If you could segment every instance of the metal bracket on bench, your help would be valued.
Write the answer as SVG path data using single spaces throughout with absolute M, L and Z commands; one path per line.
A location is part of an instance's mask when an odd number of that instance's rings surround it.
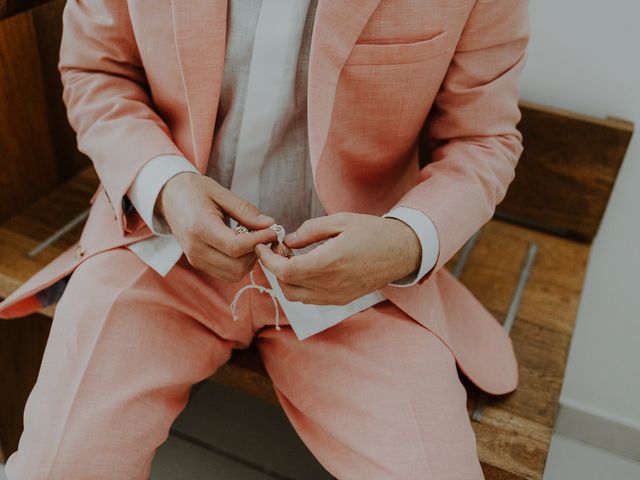
M 481 231 L 482 230 L 478 230 L 470 237 L 464 245 L 462 249 L 460 257 L 452 270 L 452 274 L 455 278 L 459 279 L 474 248 L 476 244 Z
M 527 282 L 539 248 L 536 242 L 530 243 L 528 253 L 521 270 L 517 285 L 510 304 L 503 326 L 504 330 L 509 334 L 515 320 L 524 291 Z M 478 397 L 475 404 L 474 410 L 471 417 L 476 422 L 480 422 L 488 398 L 486 393 L 481 392 Z
M 87 219 L 89 215 L 90 209 L 87 209 L 79 214 L 70 221 L 44 240 L 30 251 L 28 252 L 28 256 L 31 258 L 35 257 L 49 246 L 68 232 Z

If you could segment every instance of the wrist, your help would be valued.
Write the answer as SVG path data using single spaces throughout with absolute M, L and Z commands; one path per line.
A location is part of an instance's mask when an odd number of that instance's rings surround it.
M 420 268 L 422 253 L 422 249 L 420 240 L 414 229 L 401 220 L 391 217 L 384 218 L 392 232 L 392 241 L 395 248 L 392 250 L 400 252 L 398 257 L 393 259 L 397 267 L 394 277 L 391 281 L 395 281 L 406 277 L 418 271 Z
M 175 175 L 168 180 L 161 189 L 157 197 L 154 209 L 154 216 L 166 222 L 165 213 L 165 209 L 175 191 L 177 191 L 183 188 L 182 184 L 187 182 L 192 179 L 188 177 L 197 173 L 186 170 L 185 172 L 181 172 Z

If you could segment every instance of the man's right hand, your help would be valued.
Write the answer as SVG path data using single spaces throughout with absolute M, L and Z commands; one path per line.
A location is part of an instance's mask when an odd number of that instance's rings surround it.
M 209 177 L 185 171 L 173 177 L 165 184 L 158 197 L 155 208 L 155 215 L 165 220 L 192 266 L 225 281 L 239 281 L 253 266 L 256 260 L 254 248 L 257 244 L 274 242 L 277 238 L 276 233 L 268 227 L 275 223 L 274 219 L 261 213 L 257 207 L 238 197 Z M 238 235 L 224 223 L 225 213 L 242 225 L 254 231 Z

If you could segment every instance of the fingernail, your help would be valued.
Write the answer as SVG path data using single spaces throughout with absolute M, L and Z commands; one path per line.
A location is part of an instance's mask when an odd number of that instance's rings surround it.
M 258 221 L 266 223 L 270 222 L 271 223 L 275 223 L 275 220 L 271 217 L 267 215 L 263 214 L 260 214 L 257 219 Z
M 286 243 L 295 242 L 296 238 L 296 234 L 295 232 L 293 233 L 287 234 L 284 239 L 285 244 Z

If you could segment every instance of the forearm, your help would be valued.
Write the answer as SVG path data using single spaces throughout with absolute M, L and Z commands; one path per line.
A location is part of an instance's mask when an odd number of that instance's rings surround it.
M 147 226 L 157 235 L 163 235 L 170 234 L 170 229 L 163 217 L 158 215 L 157 206 L 161 191 L 168 181 L 180 173 L 192 173 L 199 174 L 198 170 L 184 157 L 171 155 L 160 155 L 147 162 L 140 170 L 127 192 L 127 196 Z
M 529 37 L 528 14 L 528 2 L 524 0 L 504 0 L 500 2 L 479 0 L 476 4 L 457 46 L 456 51 L 427 122 L 427 136 L 439 146 L 434 151 L 430 162 L 421 172 L 418 184 L 401 198 L 397 205 L 414 208 L 424 213 L 433 221 L 437 229 L 440 248 L 438 260 L 432 272 L 441 268 L 478 228 L 491 218 L 496 206 L 504 197 L 515 172 L 515 167 L 522 151 L 521 135 L 516 128 L 520 115 L 518 104 L 520 75 L 525 61 L 525 52 Z
M 65 6 L 59 68 L 64 89 L 63 94 L 70 123 L 77 133 L 79 149 L 90 157 L 112 205 L 122 232 L 132 231 L 123 215 L 122 200 L 139 171 L 147 161 L 164 154 L 181 155 L 171 137 L 168 127 L 153 108 L 127 10 L 127 3 L 115 0 L 102 0 L 84 4 L 71 0 Z

